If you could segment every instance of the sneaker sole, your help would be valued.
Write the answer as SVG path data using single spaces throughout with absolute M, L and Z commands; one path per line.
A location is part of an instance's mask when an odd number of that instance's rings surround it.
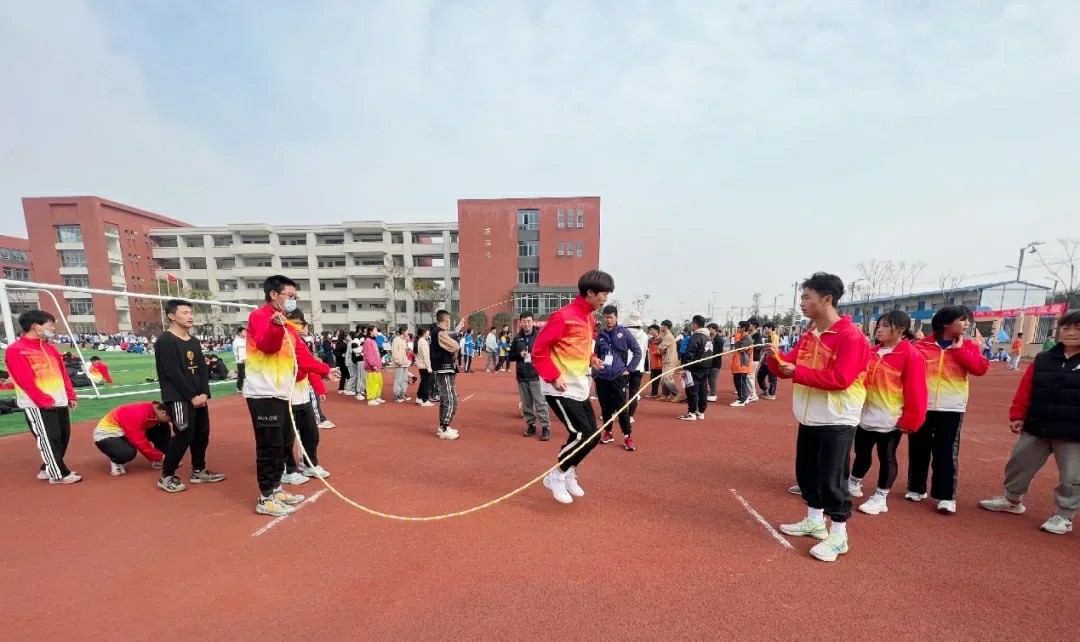
M 261 506 L 257 506 L 255 510 L 257 514 L 274 517 L 282 517 L 287 516 L 292 514 L 292 511 L 280 510 L 275 511 L 262 508 Z
M 226 480 L 223 476 L 222 478 L 218 479 L 194 479 L 196 478 L 189 479 L 188 483 L 193 484 L 218 483 Z
M 846 545 L 845 548 L 833 554 L 825 555 L 820 554 L 816 553 L 811 549 L 810 554 L 814 558 L 824 562 L 835 562 L 839 556 L 847 553 L 849 549 Z
M 1073 528 L 1069 527 L 1063 530 L 1054 530 L 1040 526 L 1041 531 L 1056 535 L 1065 535 L 1072 532 Z
M 554 499 L 558 502 L 562 504 L 571 504 L 573 501 L 573 497 L 570 495 L 568 490 L 567 493 L 568 500 L 565 501 L 557 496 L 551 488 L 546 478 L 545 477 L 543 484 L 552 494 Z
M 828 536 L 827 531 L 822 533 L 791 532 L 781 527 L 779 530 L 784 534 L 793 537 L 811 537 L 820 540 L 825 540 Z
M 988 507 L 980 503 L 979 506 L 985 510 L 992 512 L 1009 514 L 1022 515 L 1026 510 L 1026 506 L 1021 505 L 1015 508 L 1000 508 Z
M 159 484 L 158 487 L 162 490 L 168 493 L 172 494 L 186 491 L 187 489 L 186 487 L 182 487 L 173 489 L 168 488 Z
M 864 508 L 861 504 L 858 508 L 859 511 L 869 515 L 877 515 L 883 513 L 888 513 L 888 507 L 883 507 L 879 510 L 872 510 Z

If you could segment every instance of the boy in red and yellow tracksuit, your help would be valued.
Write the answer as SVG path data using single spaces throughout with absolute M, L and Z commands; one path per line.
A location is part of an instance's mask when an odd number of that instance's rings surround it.
M 796 477 L 808 507 L 807 516 L 802 522 L 781 525 L 780 530 L 791 536 L 810 536 L 822 541 L 811 549 L 810 554 L 823 561 L 834 561 L 848 550 L 847 521 L 851 514 L 851 500 L 848 487 L 850 453 L 856 427 L 859 423 L 866 396 L 865 373 L 869 357 L 869 345 L 861 330 L 847 317 L 840 317 L 834 305 L 844 293 L 843 281 L 834 274 L 816 273 L 802 283 L 802 313 L 812 321 L 811 329 L 803 334 L 791 350 L 782 356 L 774 346 L 768 346 L 768 367 L 779 376 L 793 380 L 793 412 L 799 423 L 797 444 Z M 832 519 L 832 529 L 826 529 L 825 515 Z
M 126 464 L 134 460 L 138 454 L 142 454 L 156 468 L 160 468 L 170 441 L 170 419 L 167 411 L 161 403 L 155 401 L 126 404 L 113 409 L 100 420 L 92 434 L 96 447 L 111 461 L 111 475 L 117 476 L 126 474 Z
M 915 348 L 923 355 L 927 372 L 928 404 L 925 422 L 919 430 L 909 435 L 909 467 L 906 499 L 918 502 L 927 497 L 927 478 L 932 466 L 933 473 L 929 496 L 938 501 L 938 511 L 955 514 L 959 456 L 960 434 L 969 394 L 969 376 L 982 376 L 989 370 L 989 361 L 982 355 L 979 344 L 964 336 L 970 324 L 971 312 L 965 306 L 953 305 L 938 310 L 932 319 L 933 334 L 914 343 Z
M 596 444 L 597 420 L 590 399 L 590 368 L 603 368 L 604 362 L 593 353 L 595 311 L 603 307 L 614 286 L 613 277 L 599 270 L 583 274 L 578 283 L 579 295 L 571 303 L 552 314 L 538 334 L 533 345 L 532 362 L 541 380 L 541 388 L 549 408 L 568 430 L 568 439 L 556 457 L 560 460 L 584 443 L 583 447 L 544 478 L 544 484 L 560 503 L 570 504 L 574 497 L 585 496 L 576 476 L 577 468 Z
M 36 440 L 43 463 L 38 474 L 38 479 L 47 480 L 52 484 L 68 484 L 81 481 L 81 477 L 66 466 L 64 459 L 70 439 L 71 430 L 70 413 L 77 405 L 77 397 L 61 356 L 49 341 L 55 336 L 53 315 L 39 310 L 31 310 L 20 315 L 18 322 L 24 335 L 8 347 L 5 353 L 5 363 L 15 389 L 17 406 L 23 410 L 29 427 Z
M 903 433 L 910 434 L 918 430 L 925 420 L 927 405 L 926 368 L 921 353 L 910 343 L 910 317 L 902 311 L 893 310 L 879 318 L 875 334 L 878 342 L 871 350 L 866 380 L 867 397 L 860 424 L 856 431 L 854 441 L 855 457 L 849 482 L 849 492 L 854 497 L 863 497 L 862 481 L 872 465 L 873 451 L 877 450 L 879 466 L 877 488 L 871 497 L 858 508 L 862 512 L 873 516 L 888 511 L 887 496 L 897 476 L 896 452 Z

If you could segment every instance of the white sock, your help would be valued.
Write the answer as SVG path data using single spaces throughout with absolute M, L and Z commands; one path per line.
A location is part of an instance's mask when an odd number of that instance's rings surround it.
M 885 496 L 886 498 L 889 493 L 889 489 L 887 489 L 877 488 L 875 494 L 880 496 L 884 498 Z
M 823 509 L 808 508 L 807 517 L 813 521 L 817 522 L 824 521 L 824 513 Z
M 862 481 L 862 479 L 856 477 L 852 475 L 853 476 L 849 476 L 849 484 L 854 485 L 861 485 Z
M 836 522 L 834 521 L 831 526 L 830 534 L 837 534 L 846 535 L 846 522 Z

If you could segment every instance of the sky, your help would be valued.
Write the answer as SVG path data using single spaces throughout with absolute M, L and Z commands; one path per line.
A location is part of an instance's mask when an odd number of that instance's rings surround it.
M 967 284 L 1009 279 L 1021 245 L 1080 234 L 1080 2 L 782 0 L 729 2 L 388 0 L 384 2 L 145 2 L 134 0 L 0 2 L 0 234 L 24 235 L 22 196 L 94 194 L 200 225 L 253 222 L 318 223 L 378 219 L 394 222 L 455 220 L 458 198 L 598 195 L 602 198 L 601 267 L 613 274 L 621 303 L 649 294 L 647 314 L 672 317 L 747 306 L 758 292 L 764 308 L 791 306 L 793 283 L 820 269 L 855 280 L 859 263 L 873 259 L 927 263 L 915 289 L 934 290 L 943 274 L 963 275 Z M 1051 284 L 1033 261 L 1024 279 Z

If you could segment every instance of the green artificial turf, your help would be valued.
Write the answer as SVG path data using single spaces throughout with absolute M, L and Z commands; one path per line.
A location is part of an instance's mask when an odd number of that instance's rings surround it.
M 139 393 L 121 397 L 95 399 L 93 388 L 78 388 L 79 401 L 78 406 L 72 414 L 72 422 L 78 422 L 99 419 L 116 407 L 124 404 L 159 399 L 157 383 L 147 383 L 146 379 L 156 377 L 153 355 L 112 352 L 84 352 L 88 360 L 91 355 L 101 357 L 110 370 L 114 383 L 98 386 L 102 394 L 126 392 Z M 0 436 L 21 433 L 28 429 L 22 412 L 0 416 Z M 211 386 L 213 397 L 218 398 L 236 394 L 235 382 Z M 2 391 L 0 398 L 13 398 L 13 391 Z M 223 355 L 230 369 L 234 367 L 231 356 Z M 61 354 L 65 351 L 61 345 Z M 0 351 L 1 359 L 4 351 Z

